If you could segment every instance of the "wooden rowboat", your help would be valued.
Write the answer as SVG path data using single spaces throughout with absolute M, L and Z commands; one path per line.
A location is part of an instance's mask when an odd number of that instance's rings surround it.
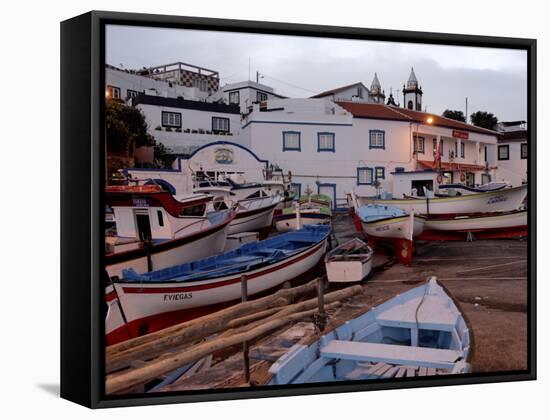
M 404 377 L 444 375 L 469 373 L 470 368 L 469 359 L 471 338 L 469 329 L 460 311 L 442 286 L 432 277 L 428 282 L 393 298 L 333 330 L 310 345 L 296 344 L 270 367 L 272 377 L 270 384 L 275 385 L 357 380 L 396 379 Z
M 115 280 L 107 289 L 106 298 L 108 309 L 106 320 L 107 343 L 111 344 L 168 326 L 180 321 L 193 318 L 201 314 L 208 313 L 208 308 L 216 309 L 216 305 L 241 299 L 241 276 L 246 276 L 248 294 L 252 295 L 266 291 L 304 274 L 317 265 L 325 253 L 326 241 L 331 227 L 319 225 L 320 226 L 306 226 L 302 230 L 276 236 L 263 241 L 247 243 L 238 249 L 201 260 L 156 271 L 139 274 L 133 270 L 124 270 L 122 279 Z
M 329 282 L 357 282 L 362 280 L 368 276 L 372 268 L 373 251 L 371 247 L 357 237 L 334 249 L 325 256 L 325 264 L 327 276 Z

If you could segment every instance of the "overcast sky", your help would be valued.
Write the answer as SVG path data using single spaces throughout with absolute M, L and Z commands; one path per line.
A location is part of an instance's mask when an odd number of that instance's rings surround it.
M 369 87 L 376 72 L 387 97 L 392 89 L 399 102 L 403 102 L 401 90 L 413 66 L 423 92 L 423 106 L 430 112 L 441 114 L 446 108 L 465 110 L 465 97 L 469 99 L 468 114 L 480 110 L 493 112 L 501 121 L 523 119 L 527 117 L 527 55 L 525 51 L 498 49 L 333 39 L 287 36 L 121 26 L 109 25 L 107 29 L 106 60 L 108 64 L 133 69 L 180 61 L 219 71 L 222 85 L 254 78 L 257 70 L 265 76 L 260 82 L 272 87 L 280 94 L 292 97 L 307 97 L 319 92 L 360 81 Z

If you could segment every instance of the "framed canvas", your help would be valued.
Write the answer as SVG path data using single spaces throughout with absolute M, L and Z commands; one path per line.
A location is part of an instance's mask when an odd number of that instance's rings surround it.
M 536 379 L 535 165 L 536 161 L 536 40 L 525 39 L 92 11 L 61 23 L 61 273 L 61 397 L 92 408 L 529 380 Z

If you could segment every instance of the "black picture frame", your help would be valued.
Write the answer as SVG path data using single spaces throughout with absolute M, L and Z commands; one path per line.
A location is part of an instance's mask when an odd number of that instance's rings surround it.
M 480 36 L 298 24 L 94 11 L 61 22 L 61 309 L 61 397 L 92 408 L 252 398 L 454 385 L 530 380 L 536 379 L 536 203 L 536 40 L 486 36 Z M 105 77 L 105 28 L 107 24 L 210 30 L 266 34 L 296 35 L 322 37 L 494 48 L 520 49 L 527 51 L 528 71 L 528 177 L 529 181 L 528 294 L 528 370 L 469 374 L 452 377 L 407 378 L 396 381 L 371 382 L 352 381 L 348 383 L 287 386 L 274 386 L 245 389 L 207 390 L 182 393 L 108 397 L 104 396 L 104 336 L 102 295 L 103 237 L 103 198 L 105 145 L 103 128 Z

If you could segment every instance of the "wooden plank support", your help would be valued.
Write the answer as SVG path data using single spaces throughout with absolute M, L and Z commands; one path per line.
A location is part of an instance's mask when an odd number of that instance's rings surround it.
M 448 369 L 452 369 L 456 360 L 460 357 L 460 352 L 451 350 L 436 349 L 385 344 L 381 344 L 333 340 L 321 349 L 321 356 L 339 359 L 388 363 Z

